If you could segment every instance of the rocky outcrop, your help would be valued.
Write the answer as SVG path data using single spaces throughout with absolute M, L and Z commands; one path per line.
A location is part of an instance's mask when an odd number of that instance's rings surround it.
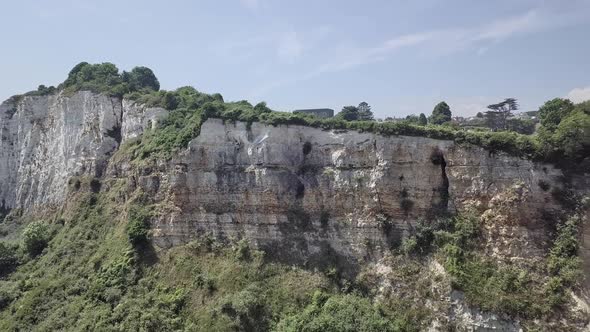
M 541 255 L 548 239 L 540 216 L 559 208 L 547 187 L 559 187 L 561 172 L 553 167 L 501 154 L 492 154 L 480 148 L 460 146 L 451 141 L 402 136 L 386 137 L 375 134 L 333 130 L 329 131 L 300 126 L 270 126 L 262 124 L 228 123 L 218 119 L 210 119 L 203 124 L 200 136 L 193 140 L 185 151 L 172 161 L 165 176 L 145 175 L 140 181 L 148 191 L 159 192 L 175 206 L 154 223 L 155 243 L 164 247 L 186 242 L 196 236 L 208 233 L 223 237 L 246 238 L 270 252 L 280 252 L 281 258 L 291 262 L 310 264 L 347 264 L 352 267 L 360 261 L 377 257 L 387 248 L 398 245 L 404 234 L 414 226 L 419 219 L 433 219 L 469 205 L 486 208 L 491 199 L 518 182 L 527 190 L 527 199 L 518 203 L 519 215 L 512 220 L 513 231 L 529 239 L 509 248 L 512 254 Z
M 155 128 L 160 120 L 168 114 L 168 111 L 163 108 L 157 107 L 146 107 L 132 100 L 123 99 L 122 103 L 123 115 L 121 133 L 123 142 L 124 141 L 135 138 L 141 135 L 146 130 Z
M 60 205 L 64 201 L 67 190 L 68 179 L 72 176 L 81 175 L 101 176 L 105 168 L 110 155 L 116 150 L 121 139 L 121 104 L 118 99 L 88 92 L 79 92 L 69 97 L 62 94 L 44 96 L 26 96 L 3 103 L 0 108 L 0 201 L 5 209 Z
M 125 100 L 85 91 L 69 95 L 59 94 L 43 96 L 23 96 L 9 99 L 0 106 L 0 208 L 4 211 L 14 208 L 35 208 L 60 205 L 66 198 L 68 180 L 74 176 L 102 177 L 110 157 L 124 141 L 137 137 L 146 130 L 154 127 L 161 118 L 167 114 L 167 110 L 160 108 L 149 108 L 130 100 Z
M 482 148 L 458 145 L 453 142 L 419 137 L 396 136 L 388 137 L 370 133 L 336 130 L 327 131 L 303 126 L 270 126 L 262 124 L 231 123 L 212 118 L 203 124 L 200 136 L 194 139 L 185 150 L 171 161 L 161 161 L 158 172 L 143 170 L 140 177 L 131 172 L 118 175 L 136 177 L 139 185 L 172 208 L 154 223 L 155 243 L 164 247 L 185 242 L 203 233 L 212 233 L 221 237 L 245 237 L 260 246 L 298 263 L 347 264 L 353 266 L 363 260 L 376 258 L 387 248 L 396 246 L 404 235 L 421 219 L 433 220 L 447 213 L 472 205 L 486 210 L 491 199 L 518 182 L 527 194 L 510 209 L 518 215 L 511 215 L 509 225 L 499 230 L 490 231 L 489 240 L 515 238 L 500 252 L 490 252 L 498 257 L 542 254 L 548 238 L 542 219 L 558 208 L 551 191 L 561 186 L 561 172 L 555 168 L 502 154 L 492 154 Z M 148 108 L 135 102 L 87 92 L 79 92 L 73 95 L 26 96 L 3 103 L 0 107 L 0 199 L 3 209 L 57 206 L 65 200 L 69 178 L 73 176 L 102 176 L 110 157 L 122 142 L 136 137 L 162 119 L 168 112 L 160 108 Z

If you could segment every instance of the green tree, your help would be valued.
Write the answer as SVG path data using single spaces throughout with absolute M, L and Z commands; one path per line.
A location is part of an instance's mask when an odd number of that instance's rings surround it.
M 418 124 L 419 124 L 423 126 L 427 125 L 427 118 L 424 113 L 420 113 L 419 118 Z
M 365 121 L 372 121 L 374 120 L 374 116 L 372 111 L 371 110 L 371 106 L 367 103 L 363 101 L 359 104 L 357 108 L 359 113 L 358 120 Z
M 40 221 L 35 221 L 26 226 L 22 234 L 22 242 L 25 249 L 31 256 L 35 256 L 41 253 L 48 243 L 49 239 L 49 232 L 48 228 L 46 224 Z
M 344 107 L 343 107 L 342 111 L 337 114 L 336 117 L 347 121 L 354 121 L 359 120 L 359 111 L 357 107 L 355 106 L 346 106 Z
M 413 115 L 410 115 L 406 116 L 406 122 L 414 124 L 419 124 L 420 118 L 418 116 L 411 114 Z
M 574 104 L 570 100 L 566 99 L 558 98 L 546 101 L 544 105 L 539 108 L 539 116 L 541 125 L 545 128 L 551 132 L 555 131 L 562 120 L 564 118 L 570 114 L 574 109 Z
M 11 245 L 0 241 L 0 276 L 2 276 L 2 272 L 10 270 L 16 266 L 18 262 L 18 259 L 15 246 L 11 246 Z
M 431 117 L 429 122 L 434 124 L 438 124 L 438 125 L 451 121 L 452 117 L 452 113 L 450 108 L 446 102 L 442 101 L 442 102 L 438 103 L 433 110 Z
M 160 84 L 157 78 L 151 69 L 143 66 L 135 67 L 129 73 L 125 72 L 122 73 L 123 80 L 127 82 L 131 91 L 138 91 L 142 89 L 149 89 L 155 91 L 159 91 L 160 87 Z
M 507 130 L 516 132 L 522 134 L 529 135 L 534 133 L 535 129 L 535 124 L 532 120 L 526 119 L 513 118 L 509 118 L 507 121 Z
M 516 98 L 507 98 L 500 103 L 488 105 L 487 108 L 489 109 L 486 113 L 486 120 L 490 128 L 495 131 L 498 130 L 507 130 L 507 121 L 514 111 L 518 110 L 518 104 Z
M 555 131 L 553 138 L 553 142 L 564 151 L 565 156 L 576 160 L 580 160 L 589 156 L 590 156 L 590 112 L 586 112 L 582 109 L 583 105 L 581 106 L 576 106 L 572 112 L 561 120 Z

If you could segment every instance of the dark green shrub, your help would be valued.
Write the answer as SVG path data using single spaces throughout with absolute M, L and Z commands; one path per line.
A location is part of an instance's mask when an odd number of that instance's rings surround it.
M 36 256 L 40 254 L 47 245 L 49 241 L 50 237 L 49 229 L 47 225 L 41 221 L 35 221 L 26 226 L 22 234 L 22 241 L 23 247 L 30 256 Z
M 9 244 L 4 242 L 0 242 L 0 276 L 5 272 L 9 271 L 18 265 L 17 246 Z
M 134 206 L 130 208 L 128 216 L 128 222 L 126 230 L 129 241 L 134 245 L 138 245 L 143 243 L 147 241 L 148 237 L 149 227 L 149 221 L 150 215 L 149 211 L 142 207 Z

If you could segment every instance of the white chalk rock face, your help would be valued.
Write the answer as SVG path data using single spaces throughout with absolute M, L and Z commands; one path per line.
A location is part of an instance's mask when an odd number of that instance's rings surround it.
M 542 254 L 548 233 L 538 218 L 543 212 L 559 208 L 549 193 L 538 187 L 539 180 L 556 187 L 562 172 L 552 167 L 502 154 L 493 155 L 481 148 L 461 146 L 449 141 L 407 136 L 384 136 L 353 131 L 325 130 L 302 126 L 277 126 L 224 122 L 218 119 L 209 119 L 202 126 L 200 136 L 191 141 L 187 149 L 173 160 L 155 187 L 153 173 L 138 181 L 146 184 L 147 191 L 157 187 L 161 196 L 171 200 L 175 209 L 154 224 L 156 245 L 167 246 L 187 242 L 196 236 L 211 233 L 224 237 L 246 238 L 271 252 L 280 252 L 287 260 L 300 258 L 307 263 L 326 262 L 326 257 L 353 265 L 387 251 L 388 247 L 398 245 L 402 237 L 421 219 L 432 219 L 474 203 L 485 208 L 492 199 L 519 183 L 526 191 L 521 202 L 517 202 L 520 215 L 512 217 L 504 228 L 490 231 L 490 237 L 501 231 L 509 232 L 517 243 L 506 245 L 507 251 L 498 253 L 518 256 Z
M 117 148 L 121 139 L 121 123 L 122 107 L 119 99 L 89 92 L 78 92 L 71 96 L 61 94 L 46 96 L 25 96 L 16 101 L 10 100 L 0 105 L 0 203 L 5 208 L 23 208 L 59 205 L 64 201 L 67 190 L 67 183 L 70 176 L 83 175 L 100 176 L 104 170 L 109 157 Z
M 146 107 L 132 100 L 123 99 L 122 104 L 123 111 L 122 132 L 122 137 L 123 141 L 135 138 L 142 134 L 146 130 L 156 128 L 158 122 L 168 114 L 168 111 L 163 108 L 157 107 Z

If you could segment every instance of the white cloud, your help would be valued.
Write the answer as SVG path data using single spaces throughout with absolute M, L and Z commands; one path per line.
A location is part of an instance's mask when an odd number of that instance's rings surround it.
M 281 60 L 287 62 L 291 63 L 298 59 L 302 55 L 303 51 L 303 44 L 297 33 L 293 31 L 286 33 L 279 38 L 278 43 L 277 50 L 277 54 Z
M 540 7 L 511 17 L 498 19 L 489 23 L 477 26 L 432 30 L 401 35 L 390 38 L 376 45 L 363 47 L 353 46 L 341 49 L 330 58 L 329 62 L 320 63 L 314 68 L 295 76 L 281 78 L 256 90 L 261 94 L 282 86 L 311 79 L 326 73 L 343 71 L 360 66 L 386 60 L 398 51 L 410 48 L 422 48 L 425 56 L 433 56 L 450 55 L 457 52 L 470 50 L 477 55 L 482 55 L 489 51 L 494 45 L 514 37 L 543 31 L 574 24 L 588 15 L 575 10 L 557 12 Z M 283 59 L 296 59 L 302 56 L 303 47 L 297 34 L 292 33 L 283 37 L 278 50 L 279 56 Z M 475 109 L 481 109 L 481 104 L 469 104 L 465 104 L 465 113 Z
M 482 27 L 480 31 L 476 33 L 473 39 L 475 41 L 483 41 L 487 40 L 500 41 L 509 38 L 516 34 L 521 33 L 530 32 L 542 27 L 543 18 L 534 10 L 532 10 L 521 15 L 493 22 L 490 24 Z
M 566 98 L 570 99 L 571 101 L 575 103 L 579 103 L 585 101 L 590 100 L 590 86 L 582 88 L 576 88 L 572 90 L 567 94 Z

